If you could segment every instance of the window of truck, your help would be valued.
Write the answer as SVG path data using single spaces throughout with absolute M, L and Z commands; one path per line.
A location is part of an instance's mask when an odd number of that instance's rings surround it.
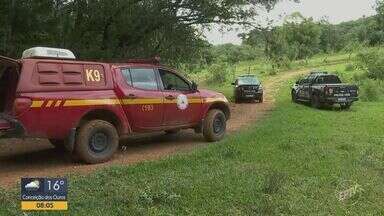
M 330 75 L 326 76 L 321 76 L 317 78 L 317 83 L 320 84 L 337 84 L 341 83 L 341 81 L 337 76 L 333 75 Z
M 160 75 L 164 88 L 164 90 L 172 90 L 185 91 L 189 91 L 190 89 L 190 85 L 183 79 L 177 75 L 171 72 L 161 69 L 159 69 Z
M 123 71 L 123 75 L 129 85 L 130 82 L 132 86 L 136 88 L 147 90 L 158 90 L 158 87 L 155 70 L 151 68 L 132 68 L 124 70 Z M 130 76 L 127 75 L 130 74 Z

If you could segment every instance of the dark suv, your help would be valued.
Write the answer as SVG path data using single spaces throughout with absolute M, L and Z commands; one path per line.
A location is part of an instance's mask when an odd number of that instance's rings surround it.
M 236 103 L 240 102 L 244 100 L 256 100 L 260 102 L 261 104 L 263 101 L 263 88 L 260 81 L 258 79 L 255 75 L 243 75 L 238 77 L 232 85 L 234 85 L 234 95 L 235 101 Z

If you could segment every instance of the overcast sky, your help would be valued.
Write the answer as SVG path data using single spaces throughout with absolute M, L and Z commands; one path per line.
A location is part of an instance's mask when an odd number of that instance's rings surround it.
M 260 16 L 260 20 L 270 19 L 279 20 L 279 16 L 286 16 L 298 11 L 306 17 L 312 17 L 316 20 L 319 20 L 323 17 L 328 17 L 328 19 L 331 23 L 335 24 L 346 21 L 354 20 L 366 16 L 370 16 L 375 14 L 374 4 L 376 0 L 303 0 L 299 3 L 295 3 L 287 0 L 283 0 L 282 2 L 278 3 L 274 9 L 268 14 L 264 14 Z M 215 25 L 211 31 L 205 31 L 205 35 L 210 42 L 214 44 L 232 43 L 237 44 L 241 44 L 241 39 L 236 35 L 247 30 L 234 29 L 230 31 L 219 32 L 220 27 Z

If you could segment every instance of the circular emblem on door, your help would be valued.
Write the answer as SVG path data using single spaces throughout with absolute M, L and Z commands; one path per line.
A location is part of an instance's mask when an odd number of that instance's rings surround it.
M 189 102 L 188 104 L 188 99 L 186 95 L 180 94 L 179 96 L 178 94 L 177 101 L 177 106 L 180 110 L 184 110 L 188 108 Z

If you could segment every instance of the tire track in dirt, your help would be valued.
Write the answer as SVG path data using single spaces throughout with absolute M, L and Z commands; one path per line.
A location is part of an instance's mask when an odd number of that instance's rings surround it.
M 103 164 L 91 165 L 87 165 L 73 162 L 67 154 L 53 149 L 47 140 L 39 139 L 9 139 L 0 141 L 0 187 L 14 187 L 21 177 L 58 176 L 65 176 L 71 174 L 86 174 L 101 168 L 113 165 L 132 164 L 144 161 L 160 159 L 176 153 L 188 151 L 208 144 L 203 139 L 202 135 L 196 134 L 191 130 L 181 131 L 178 135 L 167 136 L 162 133 L 133 137 L 122 141 L 122 148 L 114 157 L 111 161 Z M 228 123 L 228 131 L 232 133 L 240 130 L 263 118 L 274 108 L 276 95 L 283 82 L 301 74 L 305 73 L 309 70 L 300 70 L 296 71 L 284 72 L 271 77 L 263 83 L 265 95 L 264 99 L 264 103 L 260 104 L 253 103 L 231 104 L 232 117 Z

